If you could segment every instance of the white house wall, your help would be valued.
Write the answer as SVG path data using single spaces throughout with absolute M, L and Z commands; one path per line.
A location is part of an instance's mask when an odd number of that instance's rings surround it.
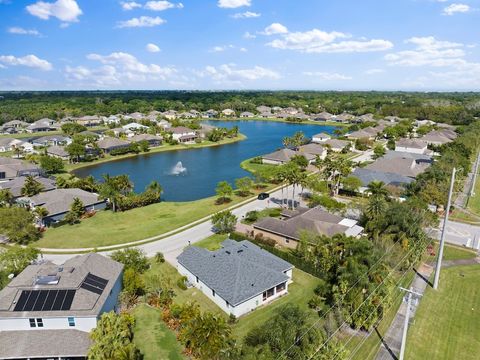
M 427 147 L 419 149 L 417 148 L 404 147 L 400 146 L 396 146 L 395 151 L 411 153 L 419 154 L 423 154 L 426 152 L 427 148 Z
M 50 330 L 73 329 L 88 332 L 95 328 L 97 323 L 97 319 L 95 316 L 87 317 L 76 317 L 72 316 L 75 320 L 75 326 L 69 326 L 68 317 L 40 317 L 43 321 L 43 328 L 35 327 L 30 327 L 29 317 L 25 318 L 6 318 L 0 319 L 0 330 L 3 331 L 28 330 Z
M 236 306 L 231 305 L 227 306 L 227 302 L 217 294 L 213 295 L 212 289 L 200 280 L 196 282 L 196 276 L 180 264 L 178 264 L 177 268 L 180 274 L 187 277 L 188 281 L 201 291 L 227 314 L 232 314 L 239 317 L 252 311 L 262 305 L 267 304 L 273 300 L 288 293 L 288 281 L 285 286 L 285 290 L 278 293 L 276 293 L 265 301 L 263 301 L 263 294 L 260 294 Z M 292 270 L 287 270 L 286 275 L 291 279 L 292 277 Z

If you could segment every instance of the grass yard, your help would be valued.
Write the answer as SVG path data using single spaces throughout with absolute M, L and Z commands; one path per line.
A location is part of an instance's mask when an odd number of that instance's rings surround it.
M 140 350 L 144 356 L 144 360 L 154 360 L 158 359 L 171 360 L 182 360 L 186 358 L 182 355 L 182 345 L 177 341 L 175 333 L 168 328 L 161 319 L 159 310 L 150 307 L 146 305 L 140 305 L 133 311 L 136 321 L 134 332 L 134 342 Z
M 82 220 L 80 224 L 70 225 L 64 225 L 57 228 L 50 228 L 44 233 L 42 238 L 34 244 L 36 247 L 65 249 L 73 248 L 99 247 L 125 243 L 140 240 L 159 235 L 178 228 L 248 199 L 234 195 L 230 203 L 218 205 L 215 204 L 216 198 L 212 197 L 191 202 L 163 202 L 123 212 L 101 211 L 91 218 Z
M 477 180 L 475 186 L 475 195 L 469 198 L 468 200 L 467 207 L 471 212 L 480 216 L 480 178 L 477 177 Z
M 213 251 L 217 250 L 221 248 L 221 243 L 227 239 L 229 235 L 225 234 L 214 234 L 200 241 L 195 243 L 194 246 L 204 248 L 208 250 Z
M 410 326 L 405 359 L 421 359 L 444 360 L 457 359 L 468 360 L 478 359 L 480 351 L 480 339 L 478 335 L 480 331 L 480 288 L 478 284 L 480 280 L 480 266 L 475 265 L 471 266 L 461 266 L 444 269 L 441 274 L 439 289 L 435 290 L 428 288 L 417 311 L 414 324 Z
M 248 159 L 241 162 L 240 166 L 245 170 L 255 175 L 266 178 L 269 178 L 272 173 L 278 168 L 278 166 L 270 164 L 263 164 L 251 163 L 252 159 Z
M 299 305 L 303 309 L 308 309 L 308 302 L 313 295 L 313 291 L 318 284 L 318 279 L 298 269 L 294 269 L 293 276 L 294 282 L 289 285 L 289 294 L 272 302 L 264 307 L 260 307 L 251 313 L 240 318 L 236 324 L 232 327 L 233 334 L 239 341 L 253 328 L 258 326 L 270 318 L 275 311 L 284 304 L 291 303 Z M 174 303 L 181 304 L 194 301 L 198 303 L 200 307 L 203 311 L 209 311 L 224 316 L 226 320 L 229 316 L 225 313 L 199 290 L 195 288 L 191 288 L 186 290 L 182 290 L 175 284 L 180 277 L 176 269 L 167 263 L 159 264 L 152 262 L 152 267 L 146 272 L 145 276 L 148 283 L 148 274 L 158 274 L 167 276 L 171 278 L 174 285 L 175 294 Z M 316 320 L 318 315 L 312 310 L 312 321 Z
M 443 260 L 453 260 L 468 259 L 472 259 L 476 257 L 477 255 L 475 251 L 456 246 L 446 245 L 444 248 Z M 438 247 L 438 245 L 435 246 Z

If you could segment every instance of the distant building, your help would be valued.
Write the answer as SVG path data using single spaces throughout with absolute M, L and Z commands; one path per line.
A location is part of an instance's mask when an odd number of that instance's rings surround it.
M 156 147 L 161 145 L 163 140 L 163 137 L 158 135 L 144 134 L 138 134 L 140 135 L 135 135 L 128 139 L 133 142 L 139 142 L 144 141 L 148 142 L 149 146 L 152 147 Z
M 178 127 L 174 127 L 167 130 L 172 133 L 172 138 L 180 143 L 190 143 L 194 142 L 197 137 L 195 130 L 186 127 L 180 126 Z
M 317 157 L 308 153 L 300 153 L 290 149 L 281 149 L 279 150 L 262 156 L 262 162 L 265 164 L 279 165 L 287 163 L 296 155 L 303 155 L 307 159 L 309 163 L 313 162 Z
M 122 283 L 123 265 L 99 254 L 92 253 L 74 257 L 59 266 L 49 262 L 39 262 L 29 266 L 9 283 L 0 293 L 0 358 L 8 359 L 86 359 L 91 343 L 89 332 L 96 327 L 99 318 L 104 312 L 115 311 Z
M 226 109 L 222 110 L 222 112 L 223 115 L 228 117 L 235 116 L 235 114 L 236 114 L 234 110 L 230 109 Z
M 43 174 L 43 172 L 38 166 L 23 160 L 16 159 L 4 157 L 0 157 L 0 181 L 5 180 L 10 180 L 16 177 L 30 175 L 34 176 L 38 176 Z
M 326 133 L 321 133 L 312 136 L 312 142 L 317 143 L 322 143 L 326 142 L 326 141 L 331 139 L 331 135 L 330 135 Z
M 232 240 L 227 240 L 222 243 L 222 248 L 216 251 L 212 251 L 192 246 L 187 247 L 178 257 L 178 271 L 187 278 L 190 283 L 200 290 L 226 313 L 239 317 L 252 311 L 258 307 L 267 304 L 273 300 L 288 293 L 288 285 L 292 280 L 293 265 L 273 255 L 248 241 L 237 242 Z
M 50 119 L 46 118 L 43 118 L 31 124 L 26 128 L 28 132 L 32 133 L 39 132 L 52 131 L 59 130 L 60 128 L 60 124 L 56 123 L 55 120 Z
M 46 151 L 47 155 L 64 160 L 68 160 L 70 157 L 69 153 L 66 151 L 64 147 L 60 146 L 51 146 L 46 149 Z
M 119 149 L 130 147 L 131 143 L 127 141 L 111 137 L 106 137 L 96 142 L 98 146 L 98 147 L 106 153 L 109 153 L 114 150 Z
M 398 151 L 415 153 L 420 154 L 424 154 L 428 151 L 427 150 L 428 143 L 420 139 L 401 139 L 395 142 L 395 150 Z
M 316 159 L 317 155 L 321 160 L 325 159 L 327 155 L 327 148 L 319 144 L 311 143 L 309 144 L 303 145 L 298 148 L 298 154 L 306 156 L 307 154 L 310 155 L 315 156 Z
M 253 118 L 256 116 L 253 113 L 249 112 L 243 112 L 240 114 L 240 118 Z

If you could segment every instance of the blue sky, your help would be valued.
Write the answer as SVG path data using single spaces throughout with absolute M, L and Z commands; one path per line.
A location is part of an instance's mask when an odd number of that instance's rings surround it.
M 265 89 L 364 90 L 480 90 L 480 0 L 186 0 L 180 1 L 58 0 L 0 0 L 0 90 L 101 89 Z

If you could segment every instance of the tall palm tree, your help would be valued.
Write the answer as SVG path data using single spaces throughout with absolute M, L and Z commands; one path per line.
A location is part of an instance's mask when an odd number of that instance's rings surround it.
M 147 186 L 146 190 L 149 191 L 155 192 L 159 194 L 161 194 L 163 191 L 162 187 L 157 181 L 153 181 Z
M 385 183 L 381 181 L 372 181 L 367 185 L 367 189 L 366 192 L 373 196 L 377 196 L 384 197 L 384 198 L 388 197 L 389 193 L 386 187 L 385 188 Z

